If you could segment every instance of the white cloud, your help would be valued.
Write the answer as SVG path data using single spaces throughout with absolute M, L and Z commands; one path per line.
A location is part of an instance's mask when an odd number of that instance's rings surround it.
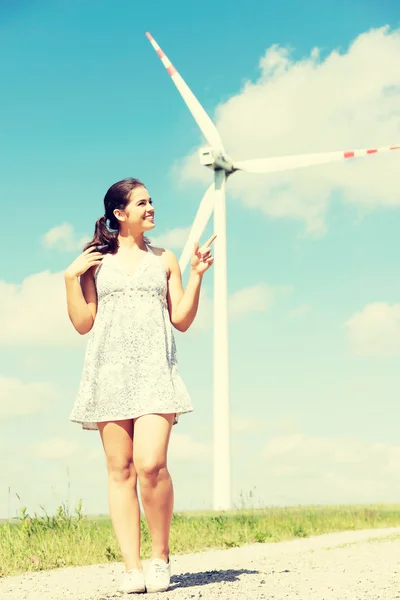
M 237 465 L 238 479 L 236 486 L 237 492 L 256 487 L 253 501 L 262 505 L 335 504 L 387 502 L 394 502 L 400 492 L 400 445 L 380 443 L 353 437 L 337 438 L 330 438 L 299 433 L 274 436 L 265 444 L 259 456 L 253 453 L 250 457 L 246 457 L 246 449 L 241 453 L 245 462 Z
M 272 297 L 272 290 L 263 284 L 260 284 L 245 288 L 234 293 L 229 299 L 229 313 L 231 318 L 239 318 L 250 312 L 264 312 L 269 308 Z
M 244 415 L 233 414 L 231 418 L 231 424 L 232 432 L 235 433 L 254 432 L 260 430 L 260 420 Z
M 384 302 L 377 302 L 368 305 L 361 311 L 350 317 L 345 324 L 347 331 L 350 348 L 355 355 L 364 356 L 390 356 L 397 352 L 400 348 L 400 304 L 395 304 L 391 305 Z
M 12 417 L 32 414 L 44 411 L 51 401 L 55 399 L 58 394 L 55 388 L 51 385 L 45 382 L 23 382 L 16 378 L 0 376 L 0 419 Z
M 103 446 L 100 447 L 95 449 L 90 451 L 91 452 L 86 453 L 86 460 L 89 462 L 96 462 L 103 461 L 104 457 L 104 451 Z
M 290 311 L 291 316 L 299 318 L 304 316 L 309 313 L 311 309 L 311 305 L 307 303 L 302 304 L 296 307 Z
M 188 238 L 190 230 L 190 226 L 186 228 L 177 228 L 170 230 L 165 233 L 155 237 L 151 236 L 151 241 L 152 245 L 160 247 L 164 247 L 168 249 L 182 249 L 186 242 Z
M 70 223 L 63 223 L 62 224 L 54 227 L 47 232 L 41 239 L 43 245 L 47 248 L 54 248 L 63 251 L 82 251 L 83 247 L 90 239 L 88 236 L 83 236 L 79 238 L 75 233 L 74 228 Z
M 231 422 L 232 430 L 233 433 L 258 433 L 262 432 L 263 434 L 273 432 L 291 433 L 297 429 L 298 425 L 297 420 L 290 416 L 285 416 L 275 419 L 267 419 L 250 417 L 244 414 L 233 414 Z
M 34 450 L 35 456 L 42 459 L 59 460 L 65 459 L 70 457 L 77 453 L 80 447 L 77 443 L 70 440 L 59 437 L 55 437 L 41 442 L 35 445 Z
M 47 271 L 27 276 L 20 285 L 0 281 L 0 344 L 16 345 L 21 344 L 31 344 L 40 345 L 55 344 L 59 345 L 82 344 L 85 336 L 80 336 L 75 330 L 69 319 L 67 312 L 65 287 L 63 273 L 52 273 Z
M 173 459 L 182 460 L 202 460 L 210 458 L 212 449 L 211 445 L 194 440 L 190 435 L 186 434 L 177 433 L 173 431 L 170 442 L 169 449 L 169 454 Z
M 213 302 L 208 293 L 207 289 L 203 287 L 201 290 L 200 295 L 199 305 L 196 317 L 191 327 L 191 331 L 195 331 L 207 329 L 210 326 L 212 322 Z
M 344 477 L 354 475 L 361 477 L 368 475 L 372 478 L 376 476 L 385 475 L 397 476 L 400 472 L 400 445 L 368 442 L 357 438 L 348 437 L 344 438 L 326 438 L 297 433 L 273 438 L 265 445 L 263 454 L 270 473 L 311 477 L 319 476 L 323 473 L 330 473 L 336 476 Z
M 247 82 L 237 95 L 217 107 L 215 120 L 228 151 L 235 160 L 395 145 L 400 141 L 399 111 L 400 101 L 400 30 L 390 31 L 388 26 L 359 35 L 345 52 L 332 51 L 325 59 L 320 59 L 318 48 L 313 49 L 310 56 L 296 62 L 292 59 L 288 50 L 277 46 L 270 47 L 260 61 L 260 75 L 256 82 Z M 339 190 L 347 201 L 368 208 L 378 205 L 400 205 L 398 190 L 398 175 L 400 160 L 400 152 L 393 152 L 385 155 L 347 161 L 269 176 L 238 173 L 229 181 L 229 192 L 238 198 L 245 206 L 257 209 L 271 217 L 297 219 L 305 223 L 307 232 L 317 234 L 324 233 L 326 212 L 333 193 Z M 208 181 L 209 173 L 199 165 L 197 155 L 187 157 L 174 169 L 181 174 L 181 181 L 194 180 Z
M 231 320 L 239 319 L 250 313 L 259 312 L 264 312 L 270 308 L 271 302 L 275 299 L 278 294 L 282 294 L 290 293 L 292 287 L 288 286 L 282 286 L 270 287 L 264 284 L 254 284 L 256 285 L 244 288 L 233 293 L 228 296 L 228 315 Z M 204 288 L 201 293 L 198 313 L 192 327 L 197 330 L 203 330 L 210 326 L 212 321 L 213 304 L 213 300 L 208 294 Z

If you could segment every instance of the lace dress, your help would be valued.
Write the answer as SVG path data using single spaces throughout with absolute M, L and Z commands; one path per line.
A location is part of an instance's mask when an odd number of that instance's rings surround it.
M 98 308 L 94 324 L 88 335 L 88 341 L 78 394 L 69 420 L 82 424 L 83 429 L 98 429 L 97 422 L 131 419 L 150 413 L 176 413 L 174 424 L 178 422 L 179 415 L 192 411 L 193 407 L 186 388 L 178 372 L 175 341 L 166 300 L 167 288 L 167 276 L 160 258 L 148 247 L 148 251 L 141 260 L 133 274 L 129 274 L 119 267 L 116 255 L 106 254 L 94 277 L 98 298 Z

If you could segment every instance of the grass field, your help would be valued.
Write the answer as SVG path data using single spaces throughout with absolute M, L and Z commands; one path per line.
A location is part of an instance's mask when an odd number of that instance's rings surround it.
M 229 548 L 255 542 L 274 542 L 338 531 L 383 527 L 400 526 L 400 505 L 381 505 L 363 506 L 302 506 L 298 507 L 243 510 L 221 513 L 208 512 L 198 513 L 174 513 L 171 531 L 171 554 L 195 552 L 211 548 Z M 55 516 L 45 514 L 30 516 L 23 508 L 19 520 L 0 524 L 0 573 L 2 577 L 27 571 L 37 571 L 69 566 L 87 565 L 121 560 L 119 551 L 110 520 L 103 517 L 95 518 L 83 517 L 80 503 L 72 516 L 62 505 Z M 142 519 L 141 529 L 142 537 L 142 558 L 150 557 L 150 540 L 146 521 Z

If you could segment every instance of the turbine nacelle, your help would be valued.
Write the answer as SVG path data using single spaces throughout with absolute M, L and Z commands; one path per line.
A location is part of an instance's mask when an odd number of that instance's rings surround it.
M 199 154 L 200 162 L 203 166 L 206 166 L 213 170 L 224 170 L 228 174 L 233 173 L 235 170 L 232 160 L 228 156 L 223 154 L 219 151 L 211 147 L 204 147 L 199 150 Z

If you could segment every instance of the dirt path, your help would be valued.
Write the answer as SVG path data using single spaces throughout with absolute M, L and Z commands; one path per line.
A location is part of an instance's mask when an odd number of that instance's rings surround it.
M 195 554 L 172 557 L 173 576 L 170 590 L 162 594 L 152 594 L 153 599 L 161 598 L 175 600 L 197 599 L 242 600 L 247 599 L 292 600 L 400 600 L 400 527 L 384 529 L 334 533 L 315 537 L 271 544 L 255 544 L 227 550 L 214 550 Z M 110 600 L 121 597 L 116 591 L 122 571 L 121 563 L 108 564 L 34 573 L 0 579 L 0 600 Z

